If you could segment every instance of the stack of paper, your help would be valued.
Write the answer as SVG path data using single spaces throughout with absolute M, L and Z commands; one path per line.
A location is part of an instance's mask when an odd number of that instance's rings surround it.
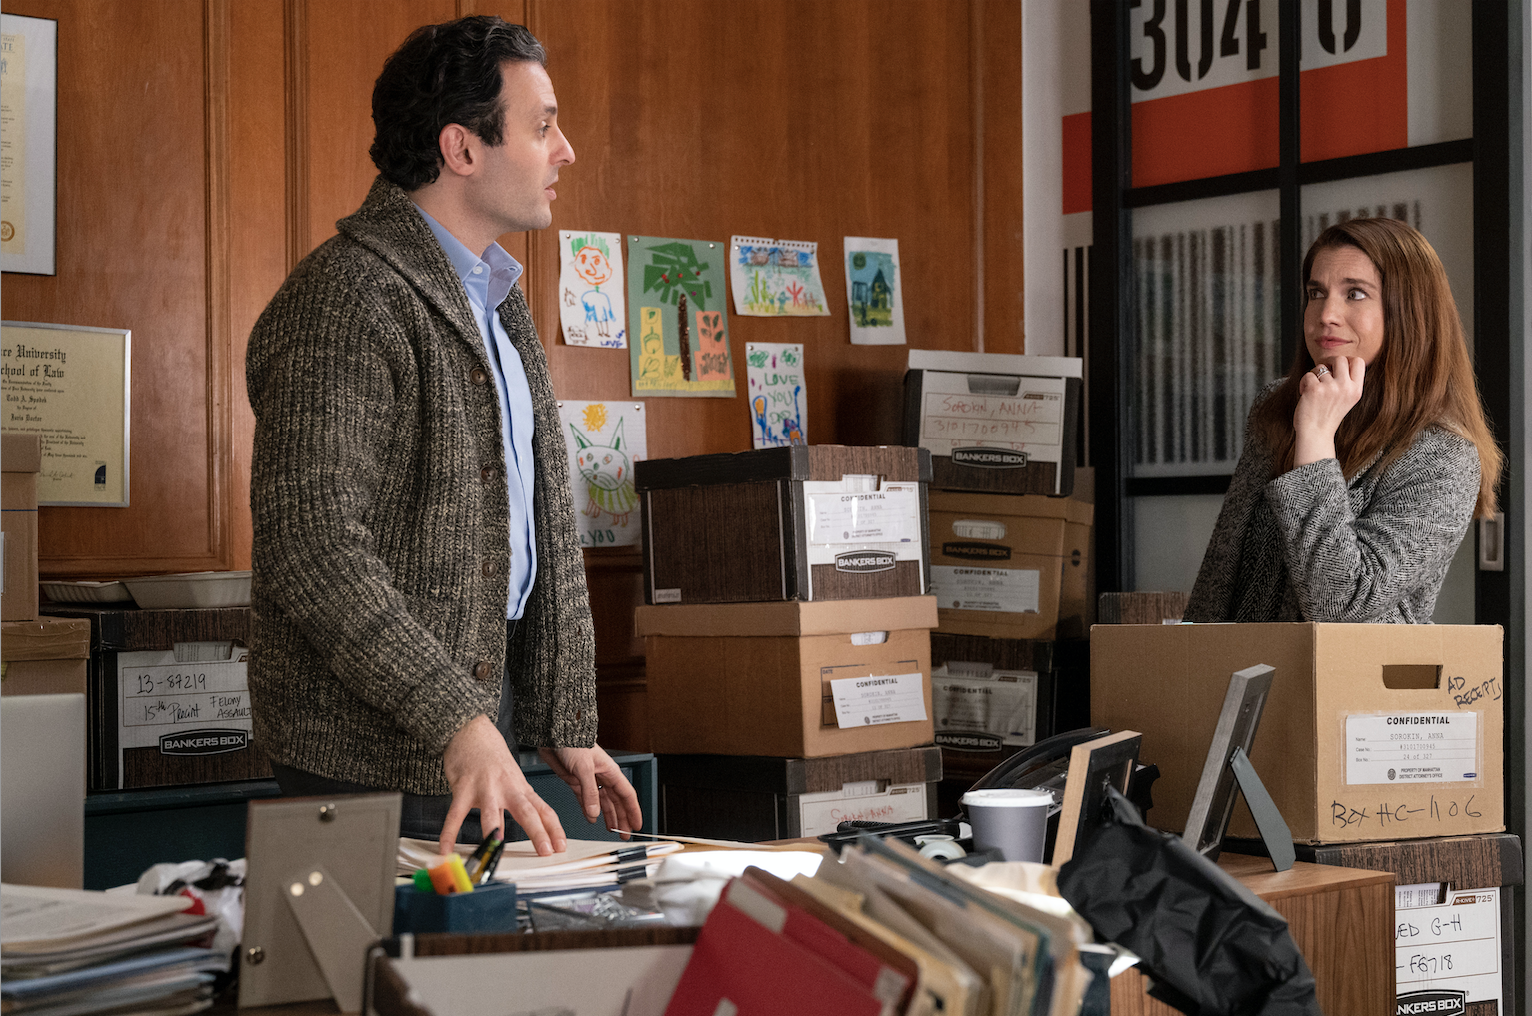
M 216 928 L 216 917 L 183 913 L 196 902 L 189 898 L 110 894 L 80 890 L 4 885 L 0 887 L 0 999 L 5 1013 L 32 1016 L 79 1016 L 123 1012 L 164 1015 L 195 1012 L 211 1006 L 214 976 L 229 970 L 231 957 L 190 945 L 210 938 Z
M 1077 1014 L 1092 977 L 1080 960 L 1080 949 L 1090 942 L 1090 928 L 1074 914 L 997 895 L 961 880 L 897 842 L 868 840 L 847 850 L 842 863 L 822 865 L 814 877 L 797 876 L 788 884 L 752 868 L 730 885 L 706 921 L 666 1016 L 728 1012 L 744 1016 L 778 1012 L 934 1016 L 1045 1016 Z
M 661 857 L 680 851 L 683 846 L 677 842 L 629 843 L 569 839 L 565 850 L 548 856 L 538 856 L 529 840 L 506 843 L 493 880 L 515 883 L 518 898 L 535 898 L 614 889 L 625 882 L 655 874 Z M 404 875 L 441 863 L 436 841 L 401 838 L 398 859 L 398 873 Z M 474 851 L 472 845 L 458 844 L 457 851 L 466 857 Z

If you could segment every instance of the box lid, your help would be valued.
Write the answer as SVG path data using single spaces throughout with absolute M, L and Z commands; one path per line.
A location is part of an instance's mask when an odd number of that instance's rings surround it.
M 1041 377 L 1083 378 L 1083 359 L 1074 357 L 1038 356 L 912 349 L 909 353 L 907 370 L 925 370 L 961 373 L 986 373 Z
M 676 458 L 641 460 L 635 464 L 634 477 L 637 490 L 781 480 L 810 480 L 839 481 L 845 474 L 876 474 L 891 482 L 931 482 L 930 452 L 926 449 L 898 446 L 801 445 Z
M 1086 525 L 1093 523 L 1095 505 L 1069 497 L 1056 497 L 1033 494 L 993 494 L 932 490 L 929 494 L 929 510 L 989 516 L 1021 516 L 1064 519 L 1068 522 Z
M 937 782 L 942 779 L 942 749 L 931 746 L 843 754 L 813 758 L 672 754 L 658 756 L 662 781 L 668 785 L 794 795 L 840 791 L 846 783 L 877 780 L 897 784 Z
M 6 433 L 0 435 L 0 470 L 7 472 L 39 472 L 41 463 L 40 438 L 39 434 Z
M 852 600 L 788 601 L 706 604 L 643 605 L 635 609 L 636 634 L 691 637 L 744 636 L 806 636 L 878 631 L 936 628 L 938 621 L 936 599 L 932 596 Z
M 89 657 L 91 625 L 89 619 L 50 619 L 0 623 L 0 659 L 7 662 L 20 661 L 84 659 Z

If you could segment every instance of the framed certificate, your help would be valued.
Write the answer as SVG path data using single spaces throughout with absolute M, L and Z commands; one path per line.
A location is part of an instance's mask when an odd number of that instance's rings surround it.
M 57 21 L 6 14 L 0 16 L 0 122 L 5 126 L 0 135 L 0 266 L 5 272 L 56 275 L 55 260 L 57 109 Z
M 38 479 L 39 505 L 127 507 L 129 503 L 131 336 L 130 330 L 5 321 L 0 328 L 0 431 L 38 434 L 41 439 L 41 469 Z

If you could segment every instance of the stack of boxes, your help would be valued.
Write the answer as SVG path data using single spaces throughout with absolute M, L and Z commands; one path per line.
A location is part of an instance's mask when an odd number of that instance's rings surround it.
M 1094 513 L 1091 471 L 1075 467 L 1082 396 L 1082 361 L 1074 358 L 912 351 L 905 381 L 904 443 L 930 452 L 933 472 L 929 519 L 932 590 L 938 602 L 938 628 L 932 639 L 935 738 L 943 753 L 942 810 L 950 813 L 963 790 L 1008 756 L 1055 733 L 1088 724 L 1087 632 L 1092 619 L 1090 544 Z
M 927 487 L 931 476 L 930 455 L 916 448 L 820 445 L 639 462 L 634 477 L 642 500 L 645 604 L 637 609 L 636 630 L 646 641 L 651 747 L 659 757 L 662 833 L 757 840 L 818 835 L 849 819 L 908 820 L 933 817 L 941 763 L 932 736 L 929 630 L 937 624 L 936 602 L 928 594 Z

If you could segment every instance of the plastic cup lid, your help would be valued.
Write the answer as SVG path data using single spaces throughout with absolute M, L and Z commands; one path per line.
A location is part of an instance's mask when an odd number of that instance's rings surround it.
M 1051 806 L 1053 799 L 1049 791 L 1015 788 L 995 788 L 966 792 L 961 799 L 963 805 L 977 805 L 983 807 L 1026 807 Z

